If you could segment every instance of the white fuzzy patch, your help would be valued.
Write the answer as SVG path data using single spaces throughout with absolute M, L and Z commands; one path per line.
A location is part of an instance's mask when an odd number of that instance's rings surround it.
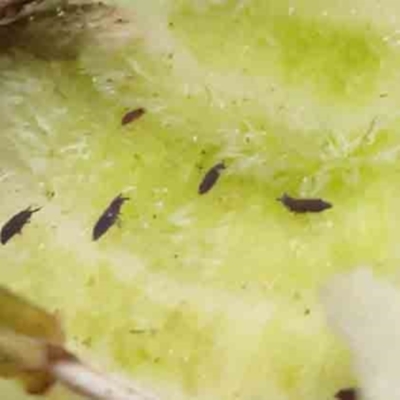
M 333 328 L 348 344 L 354 356 L 354 364 L 359 380 L 363 399 L 370 400 L 400 400 L 400 387 L 399 383 L 400 373 L 400 290 L 385 280 L 375 277 L 370 270 L 361 269 L 350 274 L 337 277 L 323 291 L 322 297 L 326 310 L 329 322 Z

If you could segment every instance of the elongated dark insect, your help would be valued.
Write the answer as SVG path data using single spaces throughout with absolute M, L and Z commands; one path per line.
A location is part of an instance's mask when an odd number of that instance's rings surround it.
M 324 211 L 333 207 L 334 206 L 330 203 L 318 198 L 308 198 L 298 199 L 291 197 L 285 193 L 282 197 L 277 199 L 279 201 L 290 211 L 296 213 L 306 213 L 311 212 L 315 213 Z
M 335 398 L 336 398 L 339 400 L 356 400 L 357 396 L 357 393 L 355 389 L 353 388 L 347 388 L 345 389 L 340 390 L 335 394 Z
M 1 239 L 1 243 L 4 245 L 13 237 L 17 234 L 21 233 L 24 226 L 29 223 L 31 218 L 32 214 L 40 210 L 42 208 L 31 209 L 33 208 L 29 207 L 24 210 L 19 212 L 11 217 L 3 226 L 0 233 Z
M 99 218 L 96 223 L 93 229 L 92 236 L 93 240 L 96 241 L 108 231 L 118 220 L 120 212 L 122 206 L 125 201 L 129 200 L 129 197 L 123 197 L 121 194 L 114 198 L 106 209 Z
M 122 126 L 123 125 L 126 125 L 138 119 L 144 115 L 146 111 L 144 108 L 138 108 L 127 112 L 123 117 L 121 121 Z
M 224 170 L 226 168 L 225 163 L 221 162 L 212 167 L 205 175 L 202 181 L 199 186 L 198 191 L 199 194 L 201 195 L 206 193 L 215 185 L 218 180 L 220 175 L 220 171 Z

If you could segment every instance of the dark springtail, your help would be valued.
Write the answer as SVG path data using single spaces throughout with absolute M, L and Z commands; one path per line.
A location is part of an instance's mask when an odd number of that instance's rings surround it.
M 332 204 L 321 199 L 317 198 L 304 198 L 300 199 L 294 198 L 290 196 L 285 193 L 284 195 L 276 200 L 280 201 L 289 211 L 296 213 L 317 213 L 332 208 L 333 206 Z
M 138 108 L 127 112 L 122 118 L 121 123 L 122 125 L 126 125 L 138 119 L 144 115 L 146 111 L 144 108 Z
M 207 193 L 215 185 L 218 180 L 220 176 L 220 171 L 224 170 L 226 168 L 225 164 L 221 162 L 212 167 L 205 175 L 202 181 L 199 186 L 198 191 L 200 195 Z
M 356 400 L 357 398 L 357 393 L 355 389 L 353 388 L 347 388 L 339 391 L 335 394 L 335 398 L 339 400 Z
M 99 239 L 102 236 L 117 222 L 123 203 L 130 199 L 127 197 L 123 197 L 121 194 L 114 198 L 106 209 L 99 218 L 96 223 L 93 229 L 92 235 L 92 239 L 95 241 Z
M 24 226 L 29 223 L 31 218 L 32 214 L 40 210 L 42 208 L 31 209 L 33 208 L 29 207 L 28 208 L 19 212 L 11 217 L 3 226 L 1 230 L 0 235 L 1 243 L 4 245 L 13 237 L 17 234 L 21 233 Z

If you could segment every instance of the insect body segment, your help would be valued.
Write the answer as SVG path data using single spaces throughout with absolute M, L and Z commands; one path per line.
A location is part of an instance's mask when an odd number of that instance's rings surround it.
M 285 193 L 284 195 L 276 200 L 280 201 L 289 211 L 296 213 L 306 213 L 311 212 L 315 213 L 324 211 L 333 207 L 334 206 L 330 203 L 318 198 L 304 198 L 300 199 L 294 198 L 290 196 Z
M 205 175 L 202 181 L 199 186 L 198 191 L 200 195 L 207 193 L 214 186 L 218 180 L 220 176 L 220 171 L 224 170 L 226 168 L 225 164 L 221 162 L 217 164 L 208 171 Z
M 96 241 L 108 231 L 118 220 L 122 205 L 126 201 L 130 199 L 127 197 L 123 197 L 121 194 L 114 198 L 106 209 L 99 218 L 96 223 L 93 229 L 92 236 L 93 240 Z
M 29 223 L 31 218 L 32 214 L 40 210 L 42 208 L 31 209 L 33 208 L 29 207 L 28 208 L 16 214 L 9 219 L 3 226 L 1 230 L 0 235 L 1 243 L 4 245 L 13 237 L 17 234 L 21 233 L 24 226 Z

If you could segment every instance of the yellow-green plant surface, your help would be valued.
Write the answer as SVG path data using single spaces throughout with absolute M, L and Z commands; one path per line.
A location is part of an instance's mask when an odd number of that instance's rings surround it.
M 318 298 L 319 289 L 336 273 L 367 265 L 396 281 L 400 255 L 400 34 L 397 28 L 400 17 L 400 3 L 395 1 L 261 0 L 236 1 L 138 0 L 104 6 L 78 8 L 39 17 L 22 26 L 1 29 L 0 46 L 0 220 L 4 223 L 15 213 L 30 206 L 42 206 L 22 232 L 0 248 L 0 282 L 62 317 L 70 347 L 90 360 L 134 378 L 164 399 L 261 400 L 329 400 L 337 390 L 355 383 L 347 350 L 329 331 Z M 320 197 L 332 203 L 333 209 L 314 215 L 292 215 L 275 199 L 286 192 L 295 196 Z M 92 227 L 111 200 L 122 192 L 131 198 L 123 205 L 120 225 L 113 227 L 97 242 L 91 240 Z M 199 197 L 197 188 L 208 169 L 223 160 L 227 166 L 213 190 Z M 1 398 L 12 400 L 29 399 L 14 381 L 0 381 Z M 131 124 L 120 126 L 125 112 L 143 106 L 147 112 Z M 74 398 L 59 388 L 48 395 L 50 400 Z M 124 10 L 112 12 L 114 6 Z

